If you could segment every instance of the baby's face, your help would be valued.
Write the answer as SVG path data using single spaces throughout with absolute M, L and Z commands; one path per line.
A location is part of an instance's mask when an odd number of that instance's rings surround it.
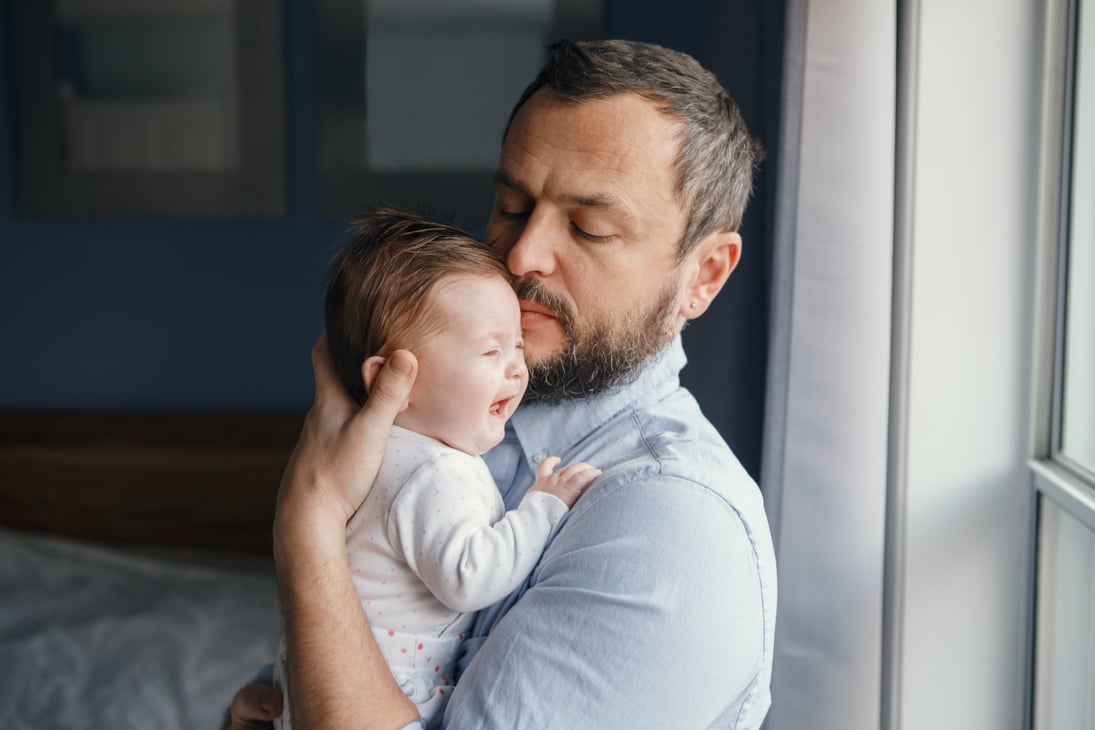
M 428 334 L 418 340 L 412 349 L 419 362 L 418 374 L 406 409 L 395 419 L 398 425 L 434 438 L 452 447 L 473 455 L 481 455 L 503 439 L 505 423 L 518 407 L 529 379 L 524 359 L 519 303 L 508 282 L 500 276 L 454 275 L 442 279 L 430 294 L 429 316 L 441 319 L 431 323 Z

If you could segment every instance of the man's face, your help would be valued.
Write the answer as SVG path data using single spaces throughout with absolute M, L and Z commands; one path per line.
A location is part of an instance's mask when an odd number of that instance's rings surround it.
M 582 103 L 561 102 L 542 88 L 525 103 L 514 119 L 504 143 L 495 182 L 495 201 L 486 232 L 487 241 L 505 256 L 508 267 L 515 276 L 530 375 L 528 400 L 553 401 L 586 395 L 627 380 L 650 356 L 669 343 L 684 321 L 680 309 L 680 275 L 676 255 L 687 217 L 674 195 L 674 164 L 679 145 L 679 124 L 657 110 L 653 103 L 630 93 Z

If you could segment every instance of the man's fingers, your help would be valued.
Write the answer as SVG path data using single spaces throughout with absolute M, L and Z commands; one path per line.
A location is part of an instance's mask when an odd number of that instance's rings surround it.
M 316 376 L 316 401 L 305 418 L 302 432 L 284 473 L 278 499 L 278 514 L 291 514 L 292 510 L 283 513 L 284 505 L 299 497 L 320 495 L 327 505 L 334 505 L 347 521 L 367 495 L 380 464 L 395 418 L 407 400 L 417 372 L 417 361 L 408 351 L 397 351 L 390 356 L 376 376 L 370 395 L 363 406 L 359 406 L 333 374 L 324 335 L 312 349 L 312 358 Z
M 318 385 L 332 380 L 337 381 L 337 376 L 334 371 L 330 358 L 327 335 L 325 330 L 314 345 L 311 351 L 311 357 L 315 378 Z
M 389 356 L 376 376 L 365 404 L 354 416 L 348 425 L 351 441 L 358 444 L 365 443 L 370 451 L 382 452 L 385 446 L 396 417 L 406 406 L 417 372 L 417 360 L 413 354 L 405 350 L 397 350 Z
M 364 410 L 373 411 L 376 418 L 380 418 L 382 414 L 388 415 L 393 422 L 395 416 L 405 408 L 417 373 L 417 361 L 414 355 L 406 350 L 395 350 L 387 359 L 377 375 L 365 404 Z
M 322 408 L 326 412 L 334 414 L 342 420 L 348 419 L 351 413 L 357 408 L 357 404 L 343 386 L 334 369 L 330 356 L 327 335 L 324 331 L 313 347 L 311 353 L 311 358 L 315 382 L 315 405 Z
M 255 682 L 247 685 L 238 691 L 230 705 L 228 723 L 225 727 L 229 730 L 244 730 L 258 728 L 272 728 L 272 721 L 281 715 L 283 698 L 280 690 L 268 684 Z

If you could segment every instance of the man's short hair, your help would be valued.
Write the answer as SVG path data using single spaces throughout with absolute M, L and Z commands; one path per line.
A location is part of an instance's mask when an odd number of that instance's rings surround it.
M 689 55 L 652 44 L 620 40 L 562 41 L 551 44 L 547 63 L 519 99 L 510 116 L 510 125 L 522 105 L 537 91 L 546 86 L 558 100 L 577 102 L 631 92 L 651 101 L 683 123 L 683 134 L 676 164 L 675 194 L 688 214 L 678 256 L 681 260 L 695 244 L 715 231 L 738 231 L 753 187 L 753 172 L 763 155 L 760 143 L 750 136 L 737 105 L 714 76 Z
M 363 361 L 373 355 L 385 355 L 401 347 L 409 347 L 413 338 L 423 336 L 430 328 L 427 322 L 429 295 L 436 284 L 446 276 L 461 274 L 510 277 L 503 263 L 491 249 L 460 229 L 416 214 L 388 208 L 381 208 L 350 223 L 345 245 L 333 263 L 328 276 L 325 294 L 325 316 L 329 350 L 334 370 L 347 390 L 362 404 L 366 396 L 361 370 Z

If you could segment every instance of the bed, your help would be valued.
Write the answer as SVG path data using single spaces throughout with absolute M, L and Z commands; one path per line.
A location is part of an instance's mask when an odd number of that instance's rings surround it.
M 300 428 L 302 414 L 148 414 L 0 413 L 0 728 L 216 728 L 233 693 L 273 657 L 280 629 L 276 584 L 270 553 L 270 528 L 277 485 Z

